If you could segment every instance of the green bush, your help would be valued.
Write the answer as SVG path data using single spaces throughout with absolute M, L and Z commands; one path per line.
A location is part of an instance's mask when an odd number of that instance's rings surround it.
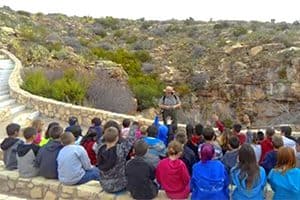
M 133 35 L 129 36 L 125 39 L 127 44 L 132 44 L 136 42 L 138 38 L 136 35 Z
M 134 53 L 135 57 L 139 59 L 142 63 L 151 61 L 152 58 L 151 57 L 148 51 L 140 50 L 141 51 L 137 51 Z
M 242 26 L 237 26 L 239 27 L 235 27 L 233 31 L 233 35 L 237 37 L 239 37 L 239 36 L 247 34 L 247 29 Z
M 39 95 L 46 97 L 50 97 L 51 91 L 50 83 L 49 82 L 45 75 L 42 71 L 37 71 L 26 75 L 22 87 L 23 89 L 28 91 L 34 94 Z
M 148 108 L 157 106 L 157 104 L 156 99 L 161 96 L 164 85 L 154 77 L 143 75 L 141 75 L 137 77 L 130 77 L 129 80 L 129 84 L 136 98 L 137 98 L 139 110 L 147 109 Z
M 62 101 L 79 105 L 83 103 L 86 93 L 88 85 L 85 79 L 79 81 L 75 75 L 75 71 L 69 70 L 64 72 L 64 76 L 61 78 L 56 80 L 51 84 L 42 71 L 38 71 L 28 74 L 25 78 L 23 83 L 22 88 L 34 94 Z

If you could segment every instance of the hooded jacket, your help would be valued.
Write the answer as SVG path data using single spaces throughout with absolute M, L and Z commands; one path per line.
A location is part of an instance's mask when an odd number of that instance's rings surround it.
M 213 200 L 229 200 L 229 191 L 228 187 L 229 183 L 228 175 L 224 165 L 220 161 L 216 160 L 210 160 L 204 163 L 200 161 L 193 166 L 193 172 L 191 180 L 191 190 L 192 194 L 191 199 L 194 200 L 202 199 Z
M 226 168 L 227 172 L 229 173 L 232 168 L 237 164 L 238 153 L 238 149 L 233 149 L 235 150 L 227 151 L 221 159 L 222 162 Z
M 186 166 L 183 161 L 179 159 L 174 160 L 168 159 L 170 158 L 166 158 L 162 160 L 161 160 L 158 165 L 156 171 L 156 178 L 158 182 L 162 187 L 165 191 L 168 197 L 168 198 L 175 199 L 184 199 L 188 198 L 190 192 L 190 188 L 189 184 L 190 180 L 190 176 Z
M 268 177 L 268 180 L 274 193 L 273 199 L 276 200 L 283 200 L 281 199 L 288 200 L 299 200 L 300 198 L 300 169 L 298 168 L 293 168 L 283 173 L 275 169 L 272 169 Z
M 3 159 L 5 166 L 6 169 L 9 170 L 13 170 L 18 168 L 17 163 L 17 158 L 16 156 L 17 148 L 19 144 L 23 144 L 23 141 L 18 138 L 8 137 L 9 138 L 5 138 L 3 142 L 1 144 L 1 148 L 3 152 Z
M 40 149 L 37 155 L 35 163 L 35 166 L 39 168 L 40 169 L 39 174 L 41 176 L 51 179 L 56 179 L 58 178 L 57 167 L 57 162 L 56 160 L 59 152 L 62 148 L 63 146 L 60 141 L 52 140 L 51 139 L 45 146 Z
M 155 168 L 147 163 L 144 159 L 143 157 L 137 157 L 127 162 L 126 167 L 126 172 L 127 182 L 128 180 L 127 188 L 130 192 L 132 197 L 135 199 L 152 199 L 156 197 L 158 193 L 158 188 L 154 181 L 155 177 Z
M 159 118 L 157 115 L 154 120 L 154 124 L 157 128 L 158 130 L 157 139 L 161 140 L 167 147 L 168 144 L 168 136 L 169 130 L 167 126 L 165 125 L 161 125 L 159 122 Z
M 264 198 L 264 188 L 266 184 L 267 179 L 265 171 L 262 167 L 259 167 L 259 177 L 254 182 L 251 189 L 247 189 L 246 183 L 246 179 L 240 180 L 240 170 L 237 168 L 233 168 L 231 171 L 231 176 L 233 184 L 237 186 L 236 187 L 233 192 L 232 197 L 233 200 L 263 200 Z
M 34 177 L 38 175 L 39 169 L 35 167 L 35 160 L 37 155 L 40 148 L 40 147 L 34 144 L 19 144 L 17 148 L 17 158 L 18 166 L 20 177 L 27 178 Z
M 157 166 L 160 160 L 160 158 L 164 158 L 166 155 L 166 147 L 164 143 L 160 140 L 156 138 L 150 137 L 142 137 L 142 138 L 148 145 L 148 150 L 146 154 L 143 156 L 146 158 L 147 162 L 152 164 L 155 168 Z
M 129 152 L 130 151 L 135 140 L 135 133 L 137 129 L 137 126 L 132 126 L 130 129 L 128 139 L 127 139 L 120 143 L 117 143 L 114 147 L 107 149 L 106 144 L 100 144 L 100 147 L 98 151 L 97 157 L 98 163 L 98 167 L 100 170 L 100 183 L 104 191 L 111 193 L 122 191 L 126 188 L 127 182 L 125 174 L 126 158 Z

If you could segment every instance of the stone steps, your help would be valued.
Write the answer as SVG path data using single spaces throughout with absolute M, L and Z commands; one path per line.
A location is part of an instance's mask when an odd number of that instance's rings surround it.
M 11 115 L 15 115 L 20 112 L 24 111 L 26 109 L 25 105 L 16 104 L 12 104 L 14 105 L 11 105 L 10 109 Z
M 14 99 L 7 99 L 9 100 L 0 101 L 0 108 L 3 108 L 11 105 L 15 103 L 17 101 Z
M 1 101 L 9 99 L 10 95 L 9 97 L 9 94 L 3 94 L 5 95 L 0 95 L 0 101 Z
M 0 91 L 0 95 L 5 95 L 9 94 L 9 90 L 7 89 L 8 90 L 4 90 Z
M 2 59 L 2 61 L 0 57 L 0 109 L 4 109 L 4 110 L 8 109 L 10 113 L 8 118 L 4 119 L 2 122 L 0 118 L 0 124 L 2 128 L 3 126 L 3 133 L 0 137 L 5 137 L 5 129 L 6 125 L 13 122 L 15 123 L 19 123 L 22 127 L 30 125 L 29 124 L 30 120 L 32 120 L 38 117 L 39 117 L 40 113 L 38 111 L 34 111 L 29 109 L 26 109 L 26 105 L 22 105 L 17 103 L 15 99 L 10 98 L 9 91 L 9 84 L 8 86 L 9 77 L 12 72 L 14 67 L 14 63 L 9 59 Z

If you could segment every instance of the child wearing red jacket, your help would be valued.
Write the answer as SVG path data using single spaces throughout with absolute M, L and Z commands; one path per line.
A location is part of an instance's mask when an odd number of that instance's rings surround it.
M 165 191 L 169 199 L 187 199 L 189 195 L 190 191 L 190 176 L 185 164 L 180 158 L 182 154 L 183 150 L 183 145 L 176 141 L 172 141 L 168 147 L 168 155 L 169 157 L 162 160 L 159 163 L 156 170 L 156 178 L 158 182 Z
M 87 153 L 92 165 L 96 166 L 97 162 L 96 154 L 94 150 L 94 146 L 97 140 L 97 130 L 92 128 L 90 128 L 87 133 L 82 139 L 80 144 L 83 146 Z

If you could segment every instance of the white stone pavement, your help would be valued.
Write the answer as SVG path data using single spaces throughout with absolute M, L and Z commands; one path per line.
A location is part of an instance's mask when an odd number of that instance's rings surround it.
M 0 200 L 28 200 L 26 198 L 22 198 L 18 197 L 5 194 L 0 194 Z

